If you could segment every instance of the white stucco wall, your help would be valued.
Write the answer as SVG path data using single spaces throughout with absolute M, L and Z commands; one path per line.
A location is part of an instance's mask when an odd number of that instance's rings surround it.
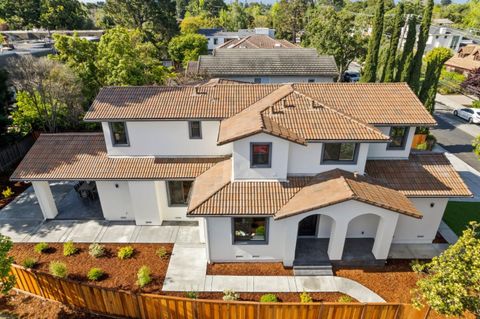
M 124 181 L 96 181 L 96 184 L 101 205 L 104 217 L 107 220 L 134 220 L 135 216 L 131 200 L 128 182 Z
M 398 221 L 393 241 L 395 243 L 431 243 L 435 237 L 437 231 L 444 213 L 446 206 L 448 202 L 448 198 L 409 198 L 415 206 L 423 215 L 423 219 L 417 219 L 403 215 L 401 215 Z M 432 203 L 434 207 L 430 207 Z
M 307 83 L 310 79 L 316 82 L 334 82 L 334 77 L 328 76 L 225 76 L 225 78 L 232 80 L 255 83 L 255 78 L 261 78 L 261 84 L 274 83 Z
M 187 220 L 186 213 L 187 211 L 187 206 L 169 206 L 168 199 L 168 195 L 166 185 L 166 181 L 157 181 L 159 198 L 160 208 L 161 214 L 163 219 L 171 221 L 176 220 Z M 193 219 L 188 219 L 189 221 Z
M 108 122 L 102 122 L 102 126 L 105 138 L 108 154 L 114 156 L 211 156 L 231 154 L 231 145 L 217 146 L 217 138 L 220 121 L 201 121 L 202 139 L 189 139 L 189 132 L 188 121 L 132 121 L 127 123 L 127 132 L 129 140 L 129 146 L 123 146 L 113 147 Z
M 135 213 L 135 223 L 138 225 L 160 225 L 162 222 L 162 217 L 160 211 L 160 207 L 159 191 L 157 191 L 157 185 L 155 181 L 128 181 L 131 203 Z
M 368 154 L 368 159 L 408 159 L 415 131 L 415 127 L 410 127 L 409 130 L 407 139 L 404 150 L 387 150 L 388 143 L 371 143 L 369 147 Z M 376 127 L 383 133 L 388 136 L 390 133 L 390 127 Z

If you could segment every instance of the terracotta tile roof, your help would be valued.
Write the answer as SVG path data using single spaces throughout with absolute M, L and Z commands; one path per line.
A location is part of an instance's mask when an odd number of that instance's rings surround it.
M 278 84 L 255 84 L 247 85 L 219 84 L 219 85 L 195 88 L 190 86 L 170 87 L 151 86 L 147 87 L 106 87 L 101 90 L 85 117 L 87 121 L 142 119 L 222 119 L 228 118 L 242 111 L 282 86 Z M 336 110 L 365 123 L 381 125 L 395 124 L 400 125 L 427 126 L 436 125 L 435 121 L 407 85 L 403 83 L 308 83 L 292 85 L 294 90 L 315 100 L 324 105 Z
M 11 180 L 126 180 L 149 179 L 175 179 L 184 178 L 193 179 L 219 162 L 226 160 L 226 158 L 165 158 L 143 157 L 108 157 L 103 134 L 94 133 L 90 134 L 76 133 L 78 134 L 42 134 L 35 143 L 11 176 Z
M 236 39 L 226 42 L 215 49 L 230 49 L 234 48 L 253 49 L 260 49 L 258 48 L 267 49 L 290 48 L 298 48 L 300 47 L 286 40 L 282 39 L 274 39 L 266 35 L 251 35 L 240 39 Z
M 407 196 L 412 197 L 471 197 L 472 194 L 459 175 L 452 166 L 444 154 L 436 153 L 419 154 L 411 154 L 409 160 L 368 160 L 366 166 L 366 173 L 370 176 L 382 181 L 389 185 L 390 187 L 398 190 Z
M 393 211 L 415 217 L 421 218 L 421 214 L 404 195 L 377 182 L 370 178 L 361 176 L 356 177 L 351 173 L 337 169 L 311 177 L 306 176 L 300 177 L 289 177 L 287 182 L 273 181 L 239 181 L 231 182 L 230 170 L 223 170 L 222 183 L 218 183 L 206 190 L 210 186 L 204 181 L 215 178 L 215 174 L 211 174 L 212 168 L 200 176 L 202 179 L 202 183 L 195 182 L 192 189 L 192 198 L 195 198 L 195 203 L 188 206 L 188 214 L 192 216 L 209 215 L 213 216 L 224 215 L 270 215 L 276 218 L 283 218 L 297 214 L 332 205 L 349 200 L 356 200 Z M 217 167 L 224 164 L 217 164 Z
M 445 63 L 446 66 L 450 66 L 456 68 L 458 68 L 469 71 L 472 71 L 480 67 L 480 45 L 467 45 L 459 50 L 457 54 L 456 54 Z
M 227 84 L 242 84 L 247 85 L 252 84 L 254 83 L 235 80 L 219 78 L 213 78 L 202 84 L 200 85 L 203 86 L 213 86 Z

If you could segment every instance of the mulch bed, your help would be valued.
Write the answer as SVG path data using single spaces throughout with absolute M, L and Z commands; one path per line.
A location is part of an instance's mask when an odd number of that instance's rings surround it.
M 21 193 L 25 190 L 31 185 L 30 183 L 18 182 L 13 182 L 8 180 L 9 176 L 2 174 L 1 173 L 0 178 L 0 209 L 7 205 L 9 203 L 13 200 Z M 14 193 L 14 195 L 8 198 L 4 198 L 1 194 L 7 187 L 10 187 L 11 189 Z
M 250 263 L 246 262 L 244 263 L 216 263 L 207 265 L 207 275 L 227 275 L 250 276 L 293 276 L 293 268 L 285 268 L 281 262 L 269 263 Z
M 312 297 L 314 302 L 337 302 L 339 298 L 346 295 L 337 292 L 327 293 L 315 293 L 313 292 L 308 294 Z M 272 294 L 276 295 L 280 303 L 281 302 L 300 302 L 300 293 L 284 293 L 272 292 Z M 222 300 L 224 294 L 220 292 L 201 292 L 197 294 L 197 299 Z M 240 301 L 254 301 L 258 302 L 263 294 L 267 294 L 267 292 L 263 293 L 244 293 L 240 292 Z M 186 297 L 185 293 L 181 293 L 169 292 L 170 293 L 165 293 L 165 295 L 181 297 Z
M 48 272 L 49 262 L 54 261 L 60 261 L 66 263 L 69 275 L 68 278 L 80 282 L 89 282 L 86 276 L 87 272 L 93 267 L 100 268 L 107 273 L 104 279 L 93 284 L 98 286 L 133 291 L 140 291 L 136 283 L 137 279 L 137 273 L 140 267 L 144 265 L 148 266 L 151 270 L 153 281 L 149 284 L 140 290 L 144 292 L 155 293 L 160 293 L 168 266 L 169 258 L 173 248 L 173 244 L 128 244 L 134 248 L 135 252 L 132 258 L 123 260 L 117 259 L 117 249 L 127 244 L 105 244 L 107 252 L 106 256 L 99 258 L 93 258 L 88 253 L 88 248 L 89 244 L 77 244 L 75 245 L 80 251 L 73 256 L 63 257 L 63 244 L 52 243 L 47 253 L 39 254 L 34 252 L 34 248 L 35 244 L 14 244 L 12 251 L 10 253 L 14 258 L 16 263 L 21 265 L 26 258 L 34 258 L 38 259 L 38 263 L 34 270 L 42 272 Z M 159 247 L 164 247 L 168 253 L 166 258 L 161 259 L 155 253 Z

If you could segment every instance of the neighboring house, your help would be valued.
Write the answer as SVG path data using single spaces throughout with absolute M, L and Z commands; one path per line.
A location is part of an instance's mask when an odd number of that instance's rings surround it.
M 83 119 L 88 122 L 102 122 L 103 133 L 42 134 L 12 175 L 11 180 L 31 181 L 45 218 L 55 218 L 57 210 L 49 181 L 95 181 L 104 218 L 110 220 L 134 220 L 137 225 L 158 225 L 165 221 L 193 219 L 199 221 L 201 238 L 206 241 L 209 262 L 266 261 L 281 261 L 287 266 L 304 263 L 306 250 L 309 262 L 352 262 L 352 254 L 362 261 L 381 262 L 387 258 L 391 243 L 433 243 L 449 197 L 471 197 L 470 192 L 444 155 L 439 153 L 409 153 L 415 128 L 435 125 L 435 121 L 405 83 L 364 83 L 355 85 L 342 83 L 268 85 L 217 84 L 193 87 L 104 87 Z
M 199 29 L 198 33 L 203 35 L 207 37 L 208 41 L 208 51 L 211 52 L 216 48 L 221 45 L 229 41 L 233 40 L 237 40 L 248 36 L 257 35 L 265 35 L 274 38 L 275 36 L 275 29 L 264 28 L 246 29 L 241 29 L 235 32 L 225 31 L 220 28 L 211 28 L 209 29 Z
M 466 76 L 471 72 L 476 69 L 480 68 L 480 45 L 468 45 L 461 48 L 453 57 L 448 60 L 445 64 L 447 71 L 462 73 Z
M 441 47 L 448 48 L 456 52 L 461 46 L 472 42 L 466 37 L 467 33 L 465 31 L 452 28 L 446 26 L 432 25 L 430 28 L 429 35 L 426 43 L 425 54 L 434 48 Z M 400 46 L 402 48 L 405 42 L 408 28 L 404 27 L 402 31 L 402 40 Z M 417 39 L 419 32 L 421 26 L 417 25 Z
M 222 45 L 218 46 L 217 49 L 232 49 L 236 48 L 249 49 L 267 49 L 290 48 L 300 48 L 300 47 L 286 40 L 282 39 L 275 39 L 270 37 L 266 35 L 251 35 L 243 38 L 226 42 Z
M 454 22 L 446 18 L 439 18 L 437 19 L 432 19 L 432 23 L 433 25 L 444 26 L 448 27 L 453 26 Z
M 325 56 L 319 55 L 315 49 L 300 48 L 256 49 L 236 49 L 219 49 L 215 50 L 213 55 L 203 55 L 199 57 L 198 61 L 189 63 L 187 73 L 209 78 L 221 78 L 245 82 L 258 83 L 287 83 L 310 82 L 334 82 L 338 76 L 338 70 L 333 56 Z

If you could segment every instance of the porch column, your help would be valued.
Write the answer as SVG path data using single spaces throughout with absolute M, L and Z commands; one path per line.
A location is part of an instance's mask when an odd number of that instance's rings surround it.
M 385 216 L 381 217 L 378 225 L 372 252 L 376 259 L 381 260 L 387 260 L 389 252 L 395 231 L 399 215 L 396 213 L 392 213 Z
M 200 243 L 205 243 L 206 241 L 206 227 L 207 227 L 206 223 L 205 218 L 201 217 L 198 219 L 198 223 L 199 237 Z
M 329 241 L 328 250 L 328 255 L 331 260 L 340 260 L 342 259 L 345 242 L 347 234 L 348 227 L 349 221 L 347 220 L 334 220 Z
M 54 219 L 58 212 L 49 183 L 46 181 L 33 181 L 32 184 L 39 204 L 44 217 L 44 219 Z
M 284 252 L 283 263 L 285 267 L 292 267 L 295 257 L 296 244 L 297 240 L 298 228 L 298 222 L 295 222 L 294 227 L 286 221 L 290 220 L 287 218 L 281 221 L 283 224 L 285 237 L 284 248 Z

